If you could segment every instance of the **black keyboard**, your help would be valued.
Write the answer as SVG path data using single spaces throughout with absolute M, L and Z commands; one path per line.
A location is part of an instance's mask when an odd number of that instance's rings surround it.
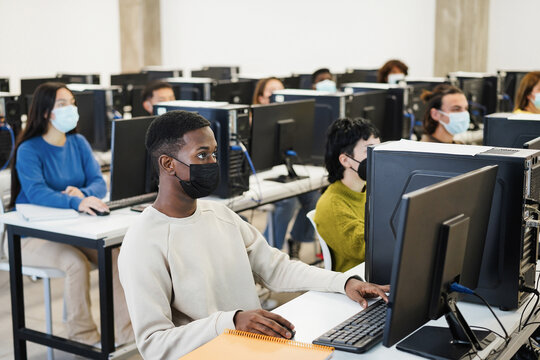
M 130 197 L 112 201 L 106 202 L 106 206 L 107 205 L 111 211 L 114 210 L 140 204 L 152 202 L 157 198 L 157 192 L 150 193 L 131 197 Z
M 375 345 L 382 341 L 387 305 L 382 299 L 380 299 L 366 308 L 325 333 L 313 341 L 314 344 L 329 346 L 333 347 L 339 350 L 358 353 L 362 353 L 368 350 Z

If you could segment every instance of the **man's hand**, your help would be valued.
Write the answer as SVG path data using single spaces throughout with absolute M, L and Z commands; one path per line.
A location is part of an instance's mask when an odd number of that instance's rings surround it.
M 70 196 L 75 196 L 80 198 L 84 198 L 85 197 L 81 190 L 76 187 L 72 186 L 67 186 L 66 189 L 61 192 Z
M 260 309 L 258 310 L 244 311 L 240 311 L 236 313 L 233 319 L 236 329 L 244 331 L 276 337 L 282 337 L 288 339 L 292 337 L 291 329 L 292 331 L 294 329 L 294 325 L 282 317 L 274 313 Z
M 365 309 L 368 305 L 366 298 L 380 297 L 386 302 L 388 302 L 388 299 L 385 293 L 390 291 L 390 285 L 385 285 L 383 286 L 361 281 L 355 278 L 349 278 L 346 283 L 345 288 L 346 295 L 351 299 L 357 302 Z

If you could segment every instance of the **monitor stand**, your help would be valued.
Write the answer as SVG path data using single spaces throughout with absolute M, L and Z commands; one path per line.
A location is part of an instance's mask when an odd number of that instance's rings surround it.
M 267 178 L 266 180 L 274 181 L 284 183 L 286 183 L 306 178 L 308 178 L 308 176 L 298 176 L 293 168 L 293 165 L 292 156 L 286 155 L 284 159 L 284 162 L 288 171 L 288 175 L 281 175 L 277 177 L 273 178 Z
M 474 353 L 482 350 L 495 339 L 495 335 L 491 331 L 476 330 L 472 330 L 464 319 L 456 305 L 455 300 L 446 298 L 447 311 L 445 317 L 449 327 L 424 326 L 396 345 L 397 349 L 403 351 L 427 358 L 439 360 L 446 359 L 459 359 L 470 358 Z

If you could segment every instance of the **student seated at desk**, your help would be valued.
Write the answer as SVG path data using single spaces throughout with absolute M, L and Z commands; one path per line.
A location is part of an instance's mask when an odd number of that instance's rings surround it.
M 468 130 L 470 122 L 470 115 L 468 111 L 468 101 L 464 94 L 459 88 L 446 84 L 439 84 L 431 91 L 426 91 L 421 95 L 421 99 L 427 103 L 423 121 L 424 133 L 420 140 L 424 142 L 455 143 L 461 143 L 454 140 L 454 136 Z
M 312 90 L 325 91 L 335 93 L 337 90 L 336 84 L 331 73 L 329 69 L 325 68 L 322 68 L 315 71 L 312 75 Z
M 389 291 L 389 286 L 380 286 L 364 282 L 355 277 L 310 266 L 299 261 L 291 261 L 286 254 L 270 246 L 256 229 L 220 202 L 196 199 L 209 195 L 219 183 L 219 166 L 216 158 L 217 144 L 209 122 L 200 115 L 184 111 L 170 111 L 156 118 L 147 131 L 146 146 L 159 173 L 159 190 L 155 203 L 144 210 L 136 223 L 129 228 L 123 242 L 119 260 L 120 277 L 125 293 L 139 351 L 145 359 L 176 359 L 211 340 L 228 328 L 287 338 L 291 337 L 292 324 L 280 316 L 261 309 L 255 286 L 256 279 L 272 290 L 281 291 L 315 290 L 345 293 L 352 299 L 366 307 L 366 297 L 381 296 L 386 300 L 385 291 Z
M 273 246 L 279 249 L 282 249 L 284 241 L 290 221 L 293 219 L 295 212 L 298 208 L 290 235 L 290 239 L 288 240 L 289 254 L 290 258 L 299 258 L 300 247 L 302 242 L 312 242 L 314 239 L 314 230 L 306 216 L 309 211 L 313 210 L 320 196 L 320 191 L 312 191 L 298 196 L 282 200 L 274 203 L 274 210 L 272 214 L 273 232 Z M 270 97 L 274 91 L 284 89 L 282 82 L 278 79 L 274 77 L 259 80 L 254 91 L 253 104 L 270 104 Z M 265 238 L 269 239 L 270 229 L 268 225 L 264 232 Z
M 540 71 L 534 71 L 536 72 L 531 72 L 525 75 L 521 81 L 516 94 L 516 98 L 515 107 L 513 112 L 517 114 L 540 114 Z
M 382 83 L 397 84 L 400 80 L 404 80 L 406 75 L 408 75 L 408 66 L 400 60 L 393 59 L 388 61 L 378 70 L 377 78 L 377 82 Z
M 325 165 L 328 172 L 328 180 L 330 184 L 317 203 L 314 221 L 320 235 L 325 241 L 331 250 L 333 270 L 344 272 L 365 261 L 365 243 L 364 232 L 365 228 L 366 176 L 367 146 L 381 143 L 380 142 L 378 129 L 367 120 L 343 118 L 335 121 L 328 130 L 325 158 Z
M 61 83 L 49 82 L 41 85 L 34 92 L 26 126 L 18 139 L 12 168 L 11 201 L 10 207 L 25 203 L 62 208 L 70 208 L 93 215 L 95 210 L 100 211 L 108 210 L 106 205 L 99 199 L 106 195 L 106 185 L 97 162 L 93 157 L 90 145 L 83 136 L 76 133 L 76 127 L 79 117 L 73 94 Z M 65 244 L 27 237 L 22 239 L 21 244 L 23 265 L 60 268 L 66 274 L 64 290 L 64 299 L 67 312 L 67 328 L 68 338 L 91 345 L 100 342 L 100 336 L 90 310 L 90 261 L 97 264 L 97 251 L 93 249 L 81 248 Z M 118 249 L 113 251 L 113 284 L 115 323 L 117 342 L 121 344 L 132 341 L 133 334 L 123 292 L 119 281 L 116 264 Z
M 153 115 L 153 105 L 154 105 L 160 102 L 172 101 L 176 100 L 174 92 L 172 86 L 164 81 L 157 80 L 147 84 L 145 88 L 142 93 L 143 107 L 149 115 Z

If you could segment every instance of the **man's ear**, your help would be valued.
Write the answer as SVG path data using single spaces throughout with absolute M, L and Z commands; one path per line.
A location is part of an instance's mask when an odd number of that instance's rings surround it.
M 159 168 L 163 170 L 165 172 L 170 175 L 172 175 L 175 173 L 174 164 L 171 157 L 170 157 L 166 155 L 160 155 L 158 159 Z
M 430 111 L 430 115 L 433 120 L 440 121 L 441 115 L 437 109 L 433 108 L 431 108 Z
M 151 100 L 145 100 L 143 103 L 143 107 L 151 116 L 153 113 L 153 106 L 150 101 Z

